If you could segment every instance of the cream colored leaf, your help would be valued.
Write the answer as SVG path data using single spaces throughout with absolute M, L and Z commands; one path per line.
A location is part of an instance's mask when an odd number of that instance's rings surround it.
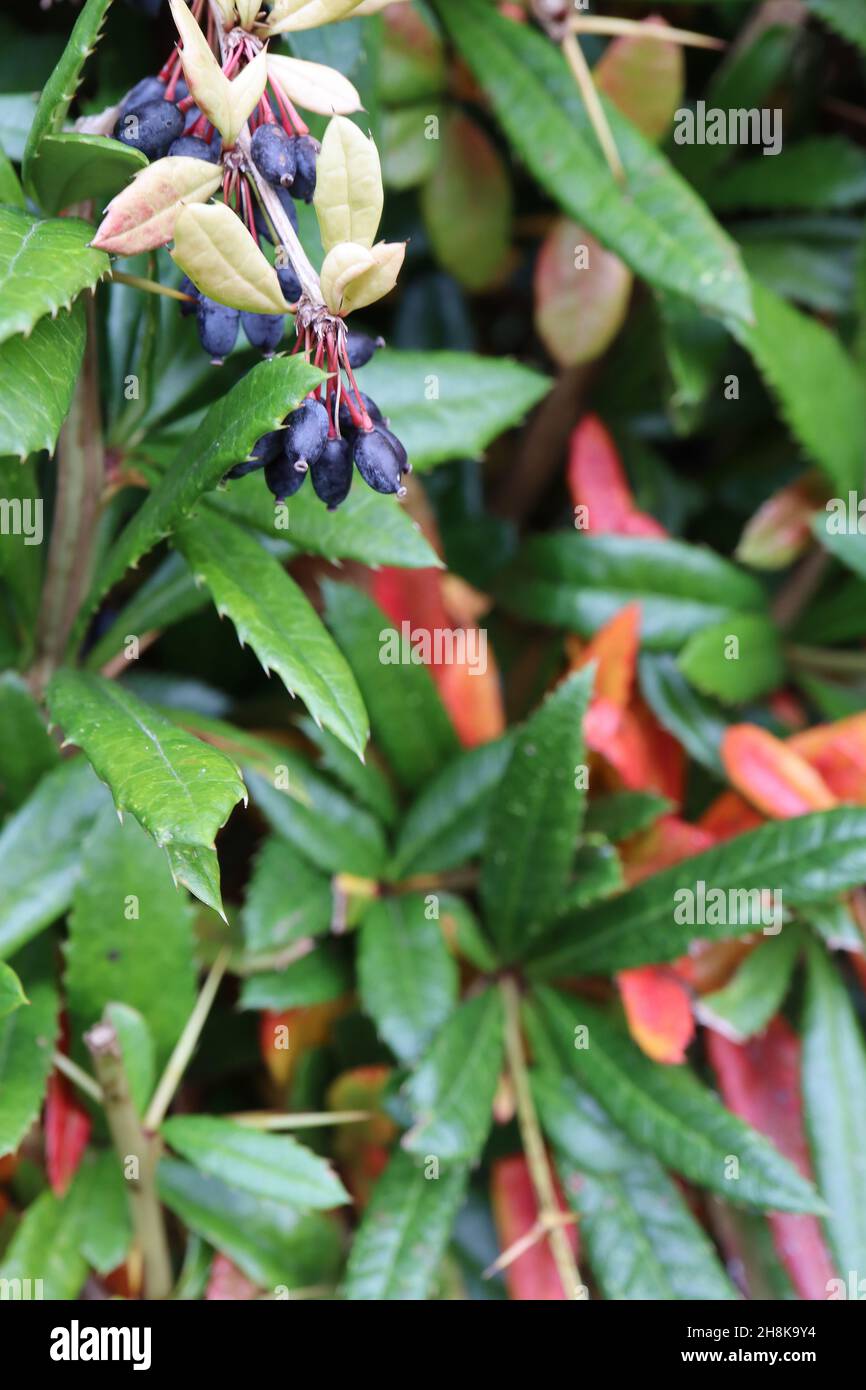
M 348 114 L 361 109 L 361 100 L 358 91 L 342 74 L 327 66 L 313 62 L 280 55 L 269 55 L 267 61 L 269 75 L 276 80 L 295 105 L 322 115 Z
M 190 92 L 199 108 L 226 139 L 225 130 L 230 114 L 229 81 L 224 75 L 197 21 L 183 0 L 170 0 L 171 12 L 183 44 L 180 55 L 185 76 Z
M 223 168 L 195 158 L 172 156 L 155 161 L 139 172 L 128 186 L 111 201 L 92 243 L 95 247 L 117 255 L 132 255 L 162 246 L 174 236 L 176 218 L 185 204 L 203 204 L 220 186 L 223 176 Z
M 239 218 L 223 203 L 183 208 L 175 223 L 175 245 L 171 254 L 177 264 L 203 294 L 229 307 L 260 313 L 285 313 L 286 305 L 276 274 Z
M 221 15 L 226 29 L 230 28 L 235 23 L 236 17 L 236 8 L 234 0 L 212 0 Z
M 405 243 L 390 243 L 380 242 L 370 251 L 375 264 L 347 285 L 343 298 L 342 311 L 344 315 L 368 305 L 382 298 L 394 288 L 405 256 Z
M 363 134 L 359 127 L 345 117 L 337 116 L 328 123 L 317 164 L 317 178 L 314 200 L 323 246 L 326 251 L 341 242 L 349 242 L 372 247 L 381 217 L 384 199 L 383 185 L 378 151 L 373 140 Z
M 343 242 L 332 248 L 325 257 L 320 274 L 322 294 L 326 304 L 333 314 L 337 314 L 342 311 L 346 287 L 354 280 L 375 267 L 375 260 L 372 252 L 366 247 L 349 242 Z
M 254 110 L 261 98 L 267 82 L 267 55 L 263 49 L 241 72 L 235 79 L 228 83 L 228 114 L 227 129 L 221 129 L 224 143 L 229 146 L 234 145 L 250 114 Z
M 235 0 L 238 22 L 243 29 L 250 31 L 258 13 L 263 7 L 262 0 Z
M 358 6 L 361 0 L 277 0 L 271 11 L 271 16 L 267 26 L 270 33 L 299 31 L 313 28 L 348 17 Z

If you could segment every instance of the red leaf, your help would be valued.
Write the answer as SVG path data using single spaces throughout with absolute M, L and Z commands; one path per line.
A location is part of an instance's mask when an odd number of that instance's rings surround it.
M 763 824 L 765 818 L 751 806 L 745 799 L 735 792 L 726 791 L 716 798 L 700 819 L 699 825 L 717 841 L 724 841 Z
M 667 533 L 659 523 L 635 507 L 634 499 L 611 436 L 599 418 L 587 414 L 572 433 L 568 469 L 568 483 L 574 505 L 586 508 L 586 525 L 581 528 L 596 534 L 614 534 L 664 538 Z
M 579 644 L 578 639 L 569 638 L 570 670 L 576 671 L 596 662 L 596 670 L 593 690 L 595 696 L 604 697 L 623 709 L 628 705 L 634 684 L 640 632 L 640 606 L 635 603 L 626 606 L 601 628 L 586 645 Z
M 789 747 L 802 757 L 819 775 L 833 794 L 840 800 L 866 804 L 866 715 L 859 714 L 826 725 L 822 725 L 794 735 L 789 741 Z
M 60 1072 L 55 1069 L 49 1077 L 45 1102 L 44 1125 L 46 1168 L 50 1185 L 56 1195 L 61 1196 L 65 1194 L 79 1166 L 87 1146 L 92 1126 L 90 1115 L 78 1101 L 70 1084 Z
M 808 1146 L 803 1125 L 800 1074 L 800 1043 L 795 1033 L 780 1015 L 763 1034 L 739 1045 L 710 1030 L 706 1032 L 708 1054 L 726 1104 L 734 1113 L 771 1140 L 777 1149 L 807 1177 L 811 1176 Z M 802 1299 L 823 1301 L 827 1296 L 827 1281 L 837 1276 L 825 1244 L 819 1220 L 815 1216 L 772 1213 L 768 1216 L 776 1250 Z
M 832 808 L 837 804 L 836 798 L 817 772 L 795 750 L 793 740 L 785 744 L 769 732 L 754 725 L 743 724 L 729 728 L 723 739 L 721 751 L 723 764 L 731 782 L 756 807 L 770 817 L 784 818 Z
M 685 1050 L 693 1038 L 695 1030 L 690 994 L 683 982 L 670 967 L 649 965 L 621 972 L 616 977 L 630 1033 L 636 1043 L 653 1060 L 668 1064 L 682 1063 L 685 1059 Z
M 758 569 L 773 570 L 785 568 L 814 543 L 810 521 L 826 493 L 814 475 L 808 474 L 804 478 L 779 490 L 764 501 L 746 525 L 736 551 L 736 556 L 742 563 Z
M 630 841 L 623 851 L 627 883 L 631 887 L 645 878 L 695 855 L 712 846 L 713 838 L 708 832 L 673 815 L 663 817 L 646 833 Z
M 497 1160 L 493 1163 L 491 1177 L 491 1200 L 501 1251 L 505 1251 L 532 1229 L 538 1218 L 538 1208 L 526 1159 L 520 1155 Z M 510 1298 L 519 1301 L 565 1301 L 566 1297 L 546 1238 L 542 1238 L 510 1264 L 503 1273 Z M 567 1237 L 576 1256 L 578 1248 L 576 1225 L 566 1227 Z M 568 1209 L 557 1183 L 557 1197 L 560 1210 L 564 1212 Z
M 255 1299 L 258 1294 L 258 1288 L 223 1254 L 217 1251 L 212 1262 L 205 1298 L 206 1301 L 247 1301 Z

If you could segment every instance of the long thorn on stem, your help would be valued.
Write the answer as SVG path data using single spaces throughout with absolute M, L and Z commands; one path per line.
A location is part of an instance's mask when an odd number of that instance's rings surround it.
M 188 1020 L 168 1062 L 151 1100 L 144 1121 L 144 1129 L 151 1134 L 158 1129 L 170 1105 L 197 1044 L 230 957 L 230 950 L 224 947 L 214 962 Z

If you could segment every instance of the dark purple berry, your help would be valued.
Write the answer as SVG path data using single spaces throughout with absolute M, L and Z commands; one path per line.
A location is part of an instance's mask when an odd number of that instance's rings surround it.
M 199 297 L 199 291 L 192 281 L 186 276 L 184 276 L 178 288 L 182 292 L 192 296 L 194 301 L 197 301 Z M 180 301 L 180 311 L 182 316 L 186 317 L 197 311 L 197 302 Z
M 271 184 L 289 188 L 294 180 L 296 164 L 296 142 L 280 127 L 271 122 L 257 127 L 251 139 L 250 152 L 253 160 L 262 176 Z
M 351 487 L 352 479 L 352 451 L 348 440 L 337 437 L 327 440 L 317 462 L 311 466 L 311 475 L 313 487 L 317 495 L 326 504 L 329 511 L 335 510 L 345 499 Z
M 400 459 L 392 443 L 375 428 L 368 431 L 358 431 L 354 443 L 354 461 L 364 481 L 375 491 L 381 493 L 398 493 L 402 488 Z
M 371 360 L 378 348 L 384 346 L 384 340 L 380 338 L 374 339 L 368 335 L 356 330 L 349 330 L 347 337 L 347 351 L 350 365 L 354 369 L 361 368 Z
M 302 288 L 293 266 L 289 265 L 276 267 L 277 276 L 285 299 L 290 304 L 296 304 L 300 298 L 302 292 Z
M 173 141 L 168 150 L 168 155 L 186 157 L 199 159 L 216 164 L 219 159 L 218 150 L 199 137 L 188 135 L 183 135 Z
M 154 76 L 149 76 L 140 80 L 127 94 L 121 106 L 121 113 L 124 114 L 152 101 L 165 99 L 166 85 L 161 78 Z
M 231 351 L 236 341 L 240 322 L 240 314 L 238 310 L 220 304 L 201 294 L 197 307 L 197 324 L 200 341 L 203 348 L 210 356 L 214 365 L 221 365 L 224 359 Z
M 283 315 L 273 315 L 243 311 L 241 315 L 241 325 L 250 344 L 260 350 L 265 357 L 272 357 L 282 340 L 285 322 Z
M 318 154 L 318 146 L 310 136 L 295 138 L 293 142 L 295 147 L 295 170 L 291 193 L 295 198 L 311 203 L 316 185 L 316 166 Z
M 276 186 L 274 191 L 293 229 L 297 232 L 298 228 L 297 215 L 291 194 L 286 189 Z M 254 210 L 254 218 L 256 230 L 260 238 L 269 241 L 273 240 L 270 227 L 257 201 Z
M 346 393 L 342 394 L 339 412 L 339 417 L 341 432 L 345 435 L 355 427 L 348 407 Z M 362 392 L 361 399 L 373 423 L 384 423 L 381 412 L 373 399 Z
M 184 115 L 174 103 L 164 100 L 155 100 L 138 106 L 123 113 L 115 126 L 114 135 L 120 142 L 140 150 L 151 160 L 159 159 L 165 155 L 169 147 L 182 133 L 184 125 Z
M 267 466 L 275 459 L 282 449 L 282 430 L 276 430 L 266 434 L 257 441 L 252 450 L 249 458 L 236 465 L 224 475 L 226 479 L 236 479 Z
M 374 423 L 374 430 L 385 438 L 391 445 L 397 455 L 402 473 L 407 474 L 411 473 L 412 466 L 408 458 L 407 450 L 398 437 L 381 420 Z
M 265 478 L 267 485 L 277 502 L 282 502 L 296 493 L 304 482 L 308 471 L 306 467 L 299 467 L 291 462 L 284 456 L 280 456 L 274 461 L 268 464 L 265 469 Z
M 286 418 L 284 436 L 284 454 L 289 463 L 311 466 L 318 460 L 328 439 L 329 425 L 328 413 L 324 405 L 310 395 Z

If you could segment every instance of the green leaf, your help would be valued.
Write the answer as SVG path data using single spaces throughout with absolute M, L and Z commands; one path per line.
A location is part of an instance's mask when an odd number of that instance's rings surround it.
M 550 389 L 549 379 L 506 357 L 484 358 L 466 352 L 381 350 L 357 376 L 361 388 L 374 399 L 405 446 L 414 469 L 420 471 L 456 457 L 477 456 L 505 430 L 519 423 Z
M 736 339 L 751 352 L 767 385 L 777 399 L 782 418 L 808 458 L 823 469 L 833 484 L 843 489 L 859 487 L 862 480 L 863 459 L 866 454 L 866 384 L 836 335 L 816 320 L 802 314 L 761 284 L 753 282 L 753 298 L 756 320 L 753 326 L 728 323 Z
M 605 840 L 587 836 L 576 850 L 572 868 L 573 880 L 564 893 L 558 908 L 558 916 L 569 910 L 585 907 L 622 889 L 624 882 L 622 864 L 616 848 Z
M 622 187 L 605 162 L 576 85 L 564 58 L 545 35 L 504 17 L 480 0 L 436 0 L 436 10 L 488 96 L 513 146 L 545 191 L 570 215 L 651 284 L 679 292 L 706 309 L 744 319 L 751 317 L 749 288 L 734 245 L 710 215 L 705 206 L 656 149 L 603 97 L 602 102 L 628 179 Z
M 816 513 L 812 520 L 812 531 L 821 546 L 828 551 L 843 565 L 862 578 L 866 579 L 866 536 L 857 529 L 851 529 L 847 514 L 838 515 L 838 501 L 842 501 L 847 508 L 847 499 L 836 499 L 836 510 L 830 511 L 829 504 L 827 509 Z
M 110 137 L 80 132 L 62 132 L 46 135 L 41 142 L 38 155 L 30 167 L 30 175 L 37 200 L 45 213 L 54 214 L 73 204 L 92 199 L 98 210 L 104 208 L 135 174 L 148 165 L 147 157 L 138 150 Z
M 247 889 L 241 917 L 245 946 L 250 955 L 277 951 L 305 937 L 325 935 L 330 929 L 332 914 L 332 890 L 330 880 L 316 869 L 285 840 L 273 837 L 265 841 L 257 856 Z
M 815 211 L 848 208 L 866 202 L 866 153 L 850 141 L 836 135 L 827 137 L 817 136 L 785 147 L 770 160 L 762 156 L 742 162 L 716 176 L 708 191 L 711 204 L 716 210 L 749 209 L 798 209 Z
M 617 1300 L 732 1299 L 738 1295 L 720 1264 L 712 1243 L 693 1216 L 684 1197 L 654 1157 L 632 1144 L 610 1120 L 596 1100 L 561 1072 L 539 1071 L 532 1077 L 532 1088 L 542 1125 L 557 1153 L 557 1165 L 568 1201 L 579 1215 L 582 1243 L 604 1297 Z
M 587 834 L 600 834 L 612 841 L 620 841 L 648 828 L 661 816 L 672 810 L 672 803 L 664 797 L 648 792 L 624 790 L 601 795 L 588 801 L 586 809 L 585 829 Z
M 328 1210 L 349 1200 L 348 1194 L 336 1174 L 327 1162 L 290 1137 L 263 1133 L 225 1119 L 201 1115 L 171 1117 L 162 1125 L 162 1134 L 169 1146 L 201 1171 L 257 1197 L 299 1208 Z
M 434 873 L 458 867 L 480 854 L 485 842 L 489 811 L 495 789 L 503 774 L 511 753 L 511 738 L 505 737 L 460 754 L 428 782 L 401 821 L 398 839 L 389 870 L 390 878 L 397 880 L 419 873 Z
M 0 1020 L 0 1156 L 15 1151 L 40 1112 L 48 1078 L 53 1066 L 53 1051 L 59 1028 L 59 1003 L 52 970 L 52 953 L 49 945 L 39 942 L 32 945 L 15 958 L 15 969 L 21 980 L 29 1003 Z
M 479 291 L 496 284 L 505 270 L 512 237 L 513 202 L 510 174 L 495 144 L 477 122 L 456 108 L 442 122 L 438 143 L 442 154 L 420 193 L 420 205 L 432 251 L 440 265 L 471 291 Z
M 464 1003 L 452 1014 L 438 1034 L 427 1054 L 405 1087 L 406 1100 L 417 1121 L 403 1137 L 403 1148 L 418 1155 L 435 1154 L 441 1161 L 456 1160 L 473 1161 L 481 1151 L 492 1122 L 492 1105 L 503 1060 L 503 1020 L 501 999 L 497 989 L 489 989 Z
M 138 1010 L 124 1003 L 112 1002 L 105 1006 L 103 1017 L 115 1028 L 131 1096 L 140 1115 L 144 1114 L 153 1091 L 156 1077 L 156 1056 L 154 1038 L 146 1021 Z
M 5 1019 L 28 1001 L 19 978 L 15 972 L 6 962 L 0 962 L 0 1020 Z
M 78 16 L 62 55 L 44 86 L 32 124 L 23 156 L 23 173 L 25 181 L 29 181 L 31 164 L 38 152 L 44 137 L 60 131 L 80 82 L 85 63 L 98 42 L 103 22 L 111 0 L 87 0 Z
M 380 899 L 371 904 L 363 916 L 359 933 L 358 976 L 360 993 L 365 1012 L 372 1018 L 381 1037 L 403 1064 L 415 1062 L 455 1007 L 458 991 L 458 970 L 446 946 L 439 920 L 429 918 L 426 898 L 418 893 Z
M 69 312 L 60 312 L 55 320 L 47 317 L 40 320 L 27 338 L 20 334 L 7 339 L 0 347 L 0 455 L 13 455 L 23 460 L 30 454 L 42 450 L 53 450 L 70 405 L 73 390 L 80 371 L 85 341 L 84 306 L 79 300 Z
M 74 893 L 66 949 L 66 991 L 75 1040 L 100 1020 L 105 1006 L 116 1001 L 136 1009 L 146 1020 L 160 1064 L 164 1062 L 178 1038 L 195 1002 L 195 971 L 193 957 L 192 916 L 186 897 L 175 890 L 162 852 L 134 822 L 121 826 L 109 807 L 90 832 L 81 849 L 82 873 Z
M 0 203 L 24 209 L 25 205 L 25 197 L 13 165 L 8 156 L 0 145 Z
M 340 1261 L 340 1230 L 330 1219 L 318 1213 L 301 1213 L 284 1203 L 257 1196 L 176 1160 L 162 1159 L 157 1176 L 160 1197 L 189 1228 L 226 1255 L 255 1283 L 263 1288 L 302 1288 L 333 1279 Z
M 291 694 L 302 696 L 314 718 L 338 736 L 350 748 L 362 756 L 369 732 L 365 709 L 351 670 L 299 586 L 287 574 L 276 559 L 244 531 L 227 520 L 213 516 L 182 525 L 174 539 L 197 579 L 205 581 L 221 616 L 230 616 L 242 645 L 249 643 L 267 672 L 275 670 Z
M 413 788 L 419 786 L 458 751 L 458 741 L 430 674 L 424 666 L 411 663 L 393 664 L 381 661 L 385 640 L 395 631 L 387 617 L 369 597 L 352 587 L 327 581 L 322 584 L 327 622 L 352 667 L 369 714 L 373 736 L 402 785 Z
M 83 1158 L 67 1200 L 77 1229 L 77 1249 L 90 1266 L 103 1276 L 118 1267 L 126 1258 L 132 1239 L 132 1233 L 126 1184 L 120 1160 L 114 1150 L 105 1150 L 99 1153 L 87 1152 Z
M 770 937 L 758 944 L 740 965 L 730 981 L 721 989 L 701 996 L 695 1005 L 695 1013 L 702 1023 L 734 1041 L 742 1042 L 763 1031 L 781 1007 L 789 989 L 803 937 L 796 924 L 787 924 L 778 937 Z
M 79 1251 L 79 1233 L 75 1210 L 68 1197 L 61 1201 L 49 1190 L 38 1196 L 25 1213 L 0 1264 L 0 1280 L 7 1281 L 15 1280 L 30 1281 L 28 1297 L 55 1300 L 73 1300 L 77 1298 L 87 1275 L 87 1263 Z
M 424 183 L 435 171 L 441 156 L 440 141 L 427 138 L 429 117 L 434 116 L 441 121 L 441 109 L 436 102 L 422 102 L 383 112 L 381 155 L 383 180 L 386 188 L 402 191 Z
M 190 514 L 200 497 L 215 486 L 232 466 L 247 457 L 258 438 L 280 426 L 285 417 L 321 379 L 321 373 L 296 357 L 281 357 L 256 364 L 235 386 L 211 406 L 192 439 L 184 441 L 168 471 L 114 543 L 95 580 L 79 622 L 79 636 L 87 617 L 124 573 Z
M 179 884 L 185 887 L 206 906 L 211 907 L 225 919 L 221 893 L 219 860 L 215 849 L 208 846 L 171 841 L 164 846 L 175 887 Z
M 347 873 L 376 879 L 384 863 L 386 850 L 383 832 L 376 821 L 334 786 L 307 768 L 300 779 L 296 777 L 295 766 L 287 752 L 283 765 L 288 772 L 289 788 L 281 791 L 272 781 L 249 769 L 245 773 L 251 796 L 274 830 L 298 850 L 312 865 L 328 874 Z
M 389 781 L 373 760 L 363 763 L 356 757 L 333 735 L 309 718 L 302 718 L 297 722 L 305 735 L 322 755 L 316 765 L 329 774 L 357 799 L 361 805 L 384 824 L 391 827 L 398 818 L 399 812 Z
M 258 974 L 245 981 L 241 991 L 240 1004 L 241 1009 L 284 1011 L 332 1001 L 339 998 L 352 988 L 353 978 L 348 960 L 335 943 L 328 942 L 321 945 L 283 970 Z
M 468 1174 L 465 1166 L 448 1163 L 436 1178 L 427 1178 L 424 1166 L 407 1153 L 396 1151 L 376 1184 L 373 1196 L 351 1248 L 342 1296 L 351 1301 L 419 1301 L 427 1297 L 450 1235 L 453 1223 L 466 1191 Z
M 589 909 L 564 915 L 557 921 L 557 936 L 545 943 L 532 959 L 531 972 L 536 978 L 553 979 L 576 974 L 604 973 L 673 959 L 687 951 L 692 939 L 718 940 L 751 934 L 757 927 L 769 926 L 770 903 L 761 904 L 761 891 L 773 890 L 776 903 L 792 904 L 819 901 L 866 880 L 866 812 L 851 807 L 765 824 L 648 878 L 624 894 Z M 727 896 L 724 902 L 710 895 L 718 889 Z
M 639 677 L 642 694 L 659 721 L 683 746 L 689 755 L 709 771 L 720 777 L 726 776 L 718 752 L 729 722 L 722 709 L 692 689 L 672 656 L 643 654 L 639 661 Z
M 840 1274 L 866 1266 L 866 1070 L 866 1051 L 860 1026 L 842 980 L 823 948 L 812 942 L 808 951 L 808 975 L 803 1042 L 803 1088 L 807 1129 L 818 1186 L 829 1210 L 824 1222 Z
M 534 992 L 535 1003 L 526 1009 L 533 1052 L 545 1066 L 554 1063 L 578 1080 L 634 1142 L 650 1150 L 661 1162 L 695 1182 L 733 1200 L 781 1211 L 820 1212 L 821 1204 L 811 1184 L 759 1134 L 728 1112 L 716 1095 L 704 1087 L 685 1066 L 665 1066 L 651 1061 L 602 1011 L 580 999 L 545 989 Z M 725 1174 L 729 1155 L 739 1159 L 739 1177 L 735 1182 Z M 575 1027 L 588 1027 L 588 1047 L 577 1046 Z
M 11 601 L 10 621 L 14 622 L 21 650 L 20 665 L 26 665 L 32 659 L 34 639 L 43 581 L 43 560 L 45 536 L 44 504 L 34 459 L 23 462 L 9 456 L 0 460 L 0 495 L 4 500 L 4 527 L 0 549 L 0 576 L 8 588 Z M 19 701 L 9 712 L 13 718 L 25 718 L 24 710 Z M 11 739 L 14 733 L 10 724 L 8 732 Z M 22 751 L 18 755 L 26 760 L 27 755 Z M 37 734 L 36 744 L 39 751 L 40 740 Z
M 48 734 L 36 703 L 24 681 L 16 673 L 6 672 L 0 675 L 0 788 L 0 809 L 17 809 L 31 793 L 43 775 L 55 767 L 59 758 L 58 750 Z
M 866 16 L 857 0 L 806 0 L 807 7 L 811 13 L 822 19 L 827 26 L 846 39 L 857 46 L 866 54 Z
M 582 826 L 585 804 L 585 782 L 578 774 L 584 763 L 585 749 L 582 727 L 592 685 L 592 671 L 581 671 L 559 685 L 516 734 L 508 764 L 492 799 L 479 887 L 479 892 L 489 930 L 506 955 L 521 957 L 532 938 L 553 914 L 570 878 L 575 846 Z
M 735 230 L 746 267 L 753 278 L 781 298 L 808 309 L 842 315 L 850 311 L 853 294 L 855 259 L 860 223 L 853 220 L 817 216 L 757 219 L 738 224 Z
M 52 717 L 62 727 L 67 741 L 80 746 L 100 778 L 108 784 L 119 812 L 129 811 L 162 848 L 169 844 L 211 848 L 216 834 L 246 791 L 237 768 L 223 753 L 193 737 L 120 686 L 95 675 L 61 669 L 51 681 L 46 694 Z
M 100 810 L 107 804 L 107 795 L 84 758 L 65 761 L 42 779 L 34 793 L 7 822 L 0 833 L 0 862 L 3 866 L 3 892 L 0 901 L 0 957 L 6 957 L 66 910 L 81 872 L 81 840 Z
M 530 537 L 501 578 L 497 594 L 507 610 L 525 618 L 591 635 L 629 602 L 641 603 L 641 640 L 651 649 L 677 648 L 693 633 L 740 610 L 761 611 L 766 603 L 759 583 L 711 550 L 673 540 L 665 541 L 609 535 L 590 536 L 560 532 Z
M 53 319 L 60 309 L 68 309 L 83 290 L 93 288 L 110 269 L 109 257 L 103 252 L 92 249 L 88 244 L 93 233 L 92 225 L 76 218 L 39 219 L 13 207 L 0 207 L 0 343 L 18 333 L 29 336 L 38 321 L 49 314 Z
M 704 694 L 717 698 L 728 704 L 742 704 L 775 690 L 784 681 L 785 665 L 779 631 L 769 617 L 756 614 L 735 614 L 720 623 L 710 625 L 690 637 L 678 658 L 679 667 L 691 684 Z

